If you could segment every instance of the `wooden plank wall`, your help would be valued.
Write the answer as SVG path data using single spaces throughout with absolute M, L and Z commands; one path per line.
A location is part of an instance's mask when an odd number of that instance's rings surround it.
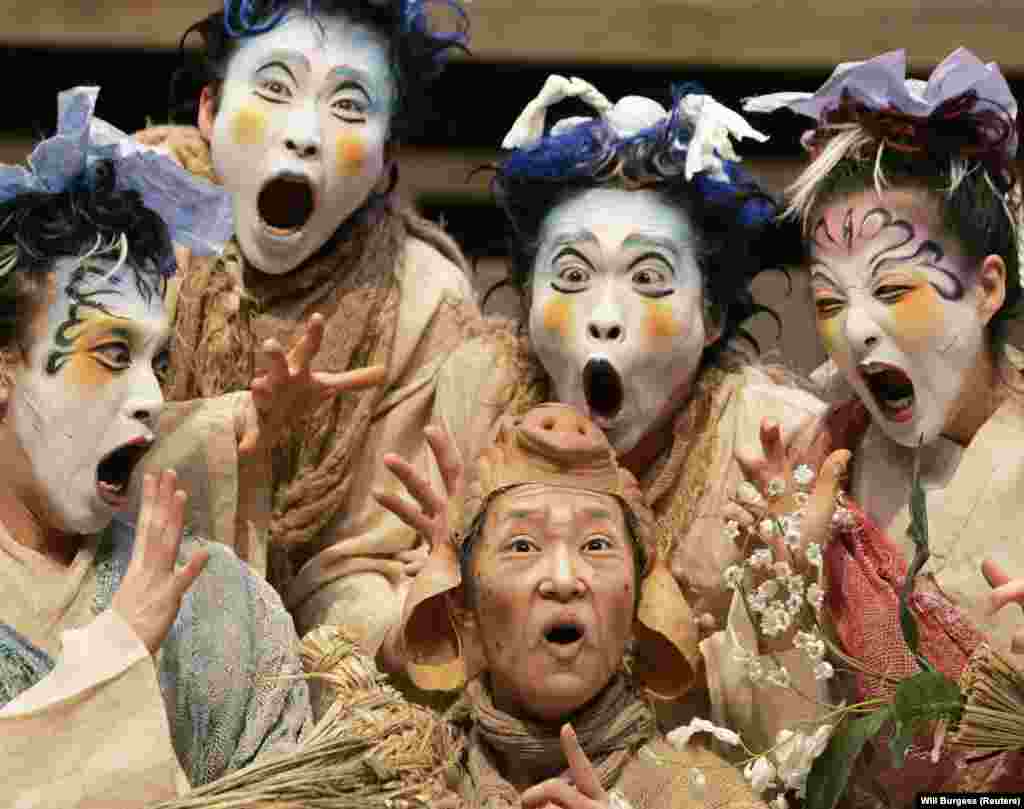
M 401 186 L 405 195 L 432 217 L 442 219 L 478 263 L 481 289 L 493 283 L 503 272 L 504 221 L 491 202 L 486 173 L 466 180 L 471 170 L 494 160 L 504 131 L 551 72 L 586 77 L 613 99 L 633 92 L 667 101 L 672 82 L 695 80 L 723 102 L 736 106 L 742 97 L 767 91 L 817 88 L 837 61 L 861 58 L 905 46 L 913 69 L 921 75 L 959 44 L 1002 66 L 1019 97 L 1024 98 L 1024 57 L 1019 32 L 1024 30 L 1024 5 L 1013 0 L 863 0 L 784 0 L 561 0 L 525 5 L 514 0 L 471 0 L 472 56 L 455 59 L 433 93 L 429 121 L 410 138 L 401 155 Z M 0 37 L 0 66 L 8 80 L 0 110 L 0 162 L 21 161 L 37 138 L 53 131 L 56 90 L 86 82 L 102 85 L 99 114 L 128 131 L 166 118 L 168 81 L 180 61 L 176 45 L 185 28 L 218 6 L 215 0 L 8 0 Z M 799 369 L 810 369 L 822 358 L 813 332 L 803 277 L 795 272 L 790 296 L 784 279 L 775 275 L 758 280 L 755 288 L 761 299 L 776 309 L 785 323 L 781 343 L 777 343 L 774 323 L 765 317 L 754 323 L 753 332 L 767 349 L 776 349 Z M 758 123 L 774 135 L 767 145 L 743 143 L 750 169 L 776 193 L 796 174 L 802 158 L 796 145 L 801 125 L 793 116 Z M 507 292 L 494 298 L 498 309 L 511 314 L 518 307 Z

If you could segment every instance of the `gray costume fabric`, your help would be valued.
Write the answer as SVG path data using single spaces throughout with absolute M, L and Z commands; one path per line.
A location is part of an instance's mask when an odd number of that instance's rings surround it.
M 301 670 L 293 621 L 270 586 L 223 546 L 188 537 L 182 544 L 178 563 L 186 561 L 200 544 L 211 552 L 206 568 L 187 593 L 173 627 L 160 650 L 157 665 L 160 689 L 166 706 L 174 748 L 184 772 L 194 787 L 249 764 L 260 754 L 290 752 L 311 722 L 307 682 L 299 677 Z M 0 622 L 0 707 L 40 680 L 52 670 L 55 662 L 12 628 Z M 127 569 L 134 539 L 134 528 L 115 521 L 100 539 L 95 558 L 96 572 L 92 611 L 97 614 L 107 609 Z

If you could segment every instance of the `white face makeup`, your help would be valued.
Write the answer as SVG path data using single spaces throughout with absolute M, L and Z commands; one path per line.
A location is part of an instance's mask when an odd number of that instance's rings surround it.
M 233 195 L 237 238 L 248 261 L 268 274 L 286 274 L 319 249 L 347 218 L 364 204 L 385 170 L 385 151 L 396 94 L 384 38 L 339 16 L 308 17 L 303 11 L 295 11 L 269 32 L 247 38 L 230 60 L 213 129 L 204 133 L 210 140 L 215 172 Z
M 27 364 L 19 365 L 9 407 L 9 418 L 51 515 L 60 522 L 58 530 L 87 535 L 104 529 L 116 511 L 127 507 L 127 484 L 133 468 L 153 440 L 155 424 L 164 400 L 157 378 L 167 368 L 169 333 L 159 290 L 146 297 L 138 288 L 134 269 L 124 264 L 111 276 L 112 263 L 98 259 L 81 273 L 79 259 L 67 258 L 57 260 L 49 306 L 39 314 L 37 336 L 30 349 Z
M 633 542 L 626 529 L 622 505 L 610 495 L 537 484 L 519 486 L 499 496 L 489 508 L 483 533 L 474 552 L 474 614 L 496 704 L 509 713 L 552 721 L 564 718 L 598 694 L 618 671 L 632 630 L 636 588 Z
M 817 323 L 825 349 L 868 408 L 877 423 L 893 441 L 909 447 L 933 441 L 949 424 L 969 373 L 976 367 L 985 346 L 985 321 L 979 310 L 978 289 L 970 263 L 961 253 L 955 240 L 940 232 L 923 195 L 906 192 L 889 192 L 881 196 L 872 191 L 844 198 L 825 208 L 813 228 L 810 269 Z
M 618 454 L 632 449 L 648 431 L 669 416 L 675 400 L 689 389 L 706 343 L 714 339 L 705 326 L 702 279 L 696 256 L 696 236 L 686 215 L 647 190 L 591 189 L 551 211 L 544 222 L 532 279 L 532 301 L 529 322 L 531 343 L 553 381 L 560 401 L 573 405 L 604 429 Z

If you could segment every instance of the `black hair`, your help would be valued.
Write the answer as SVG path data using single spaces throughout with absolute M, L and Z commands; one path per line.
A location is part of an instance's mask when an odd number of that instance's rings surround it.
M 391 140 L 401 141 L 412 131 L 427 109 L 429 87 L 443 70 L 450 49 L 466 51 L 467 29 L 466 14 L 458 0 L 284 0 L 229 0 L 224 11 L 215 12 L 190 26 L 179 43 L 184 65 L 172 77 L 169 102 L 171 120 L 193 124 L 197 117 L 199 90 L 212 84 L 218 93 L 230 60 L 244 38 L 272 28 L 284 10 L 303 7 L 313 15 L 342 16 L 354 24 L 365 26 L 381 35 L 387 44 L 389 60 L 397 93 L 397 102 L 391 123 Z M 440 33 L 433 29 L 427 16 L 428 7 L 434 5 L 449 9 L 455 20 L 454 32 Z M 198 34 L 202 43 L 195 55 L 186 50 L 186 43 L 191 34 Z M 227 30 L 238 28 L 240 18 L 249 23 L 249 32 L 235 37 Z
M 124 237 L 127 243 L 127 259 L 133 268 L 137 287 L 145 299 L 157 295 L 162 297 L 166 284 L 166 272 L 173 249 L 166 226 L 160 216 L 144 206 L 140 194 L 133 190 L 117 190 L 114 164 L 105 160 L 91 168 L 88 179 L 82 178 L 66 191 L 58 193 L 28 191 L 0 204 L 0 249 L 8 255 L 9 269 L 0 279 L 0 349 L 28 348 L 28 328 L 39 306 L 45 304 L 48 277 L 58 258 L 83 256 L 102 244 L 109 244 Z

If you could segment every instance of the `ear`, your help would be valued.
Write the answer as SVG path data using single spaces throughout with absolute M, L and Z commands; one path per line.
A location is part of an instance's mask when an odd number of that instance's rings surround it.
M 211 141 L 218 102 L 219 85 L 208 84 L 203 87 L 200 98 L 197 124 L 201 134 L 206 141 Z
M 978 292 L 977 303 L 979 315 L 987 326 L 993 316 L 999 311 L 1006 299 L 1006 278 L 1007 272 L 1004 260 L 999 255 L 991 254 L 983 260 L 977 276 L 977 288 Z
M 718 341 L 722 336 L 726 319 L 726 307 L 716 304 L 710 303 L 705 306 L 705 333 L 704 346 L 709 347 Z

